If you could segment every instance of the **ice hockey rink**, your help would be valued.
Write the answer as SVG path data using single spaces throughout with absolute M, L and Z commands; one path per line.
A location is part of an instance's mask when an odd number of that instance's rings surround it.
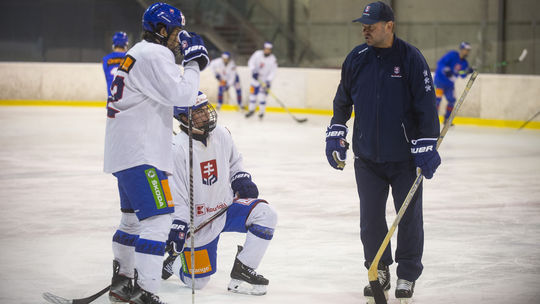
M 102 173 L 105 109 L 88 107 L 0 107 L 0 178 L 3 184 L 0 191 L 0 303 L 46 303 L 40 296 L 45 290 L 67 298 L 82 298 L 97 292 L 109 284 L 112 271 L 111 239 L 120 216 L 115 177 Z M 424 182 L 424 226 L 425 232 L 424 271 L 416 286 L 414 303 L 540 303 L 540 131 L 457 125 L 450 130 L 440 148 L 442 162 L 433 179 Z M 242 244 L 243 234 L 222 234 L 218 255 L 218 270 L 206 288 L 196 292 L 195 303 L 364 303 L 363 288 L 368 281 L 359 234 L 359 209 L 351 153 L 344 171 L 336 171 L 327 164 L 324 152 L 324 133 L 330 117 L 309 115 L 307 123 L 299 124 L 283 113 L 268 113 L 262 122 L 256 117 L 246 119 L 237 112 L 226 111 L 219 114 L 219 123 L 228 127 L 260 192 L 279 212 L 279 221 L 274 238 L 258 271 L 270 280 L 267 295 L 258 297 L 230 293 L 226 290 L 237 244 Z M 176 277 L 162 282 L 161 298 L 171 304 L 191 303 L 191 289 L 182 286 Z M 389 226 L 396 214 L 390 201 L 386 206 Z M 395 263 L 391 266 L 393 287 L 395 287 Z M 392 288 L 389 303 L 397 303 Z M 104 295 L 94 303 L 109 303 Z

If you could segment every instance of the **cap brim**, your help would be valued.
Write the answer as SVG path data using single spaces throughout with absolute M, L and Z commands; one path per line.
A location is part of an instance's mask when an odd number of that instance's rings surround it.
M 363 16 L 364 17 L 361 17 L 352 21 L 353 22 L 358 22 L 364 24 L 368 24 L 370 25 L 378 22 L 378 20 L 374 20 L 374 19 L 367 18 Z

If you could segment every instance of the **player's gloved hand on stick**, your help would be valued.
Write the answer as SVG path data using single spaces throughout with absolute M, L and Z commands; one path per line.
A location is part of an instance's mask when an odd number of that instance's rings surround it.
M 256 80 L 258 80 L 258 78 L 259 74 L 255 72 L 253 73 L 252 74 L 252 78 Z
M 270 81 L 265 81 L 263 85 L 264 93 L 267 94 L 269 93 L 269 90 L 271 85 Z
M 454 76 L 454 74 L 451 68 L 449 67 L 444 67 L 443 70 L 443 74 L 448 78 L 450 78 Z
M 181 45 L 182 53 L 184 57 L 182 64 L 185 66 L 188 62 L 193 61 L 193 60 L 197 62 L 201 71 L 209 64 L 209 60 L 208 53 L 203 40 L 200 36 L 193 32 L 188 32 L 184 30 L 179 33 L 179 40 Z
M 235 195 L 239 198 L 257 198 L 259 194 L 256 184 L 252 182 L 250 174 L 242 171 L 235 174 L 231 179 L 231 187 Z
M 428 179 L 432 178 L 437 168 L 441 163 L 441 159 L 437 150 L 436 151 L 437 139 L 433 138 L 421 138 L 423 139 L 412 140 L 411 152 L 414 157 L 415 165 L 421 169 L 424 177 Z
M 347 126 L 338 124 L 333 124 L 327 128 L 326 133 L 326 156 L 329 163 L 332 167 L 339 170 L 343 170 L 345 163 L 346 157 L 346 153 L 349 147 L 349 143 L 347 143 L 346 138 L 348 131 Z
M 168 245 L 170 245 L 172 252 L 170 253 L 177 255 L 183 251 L 187 235 L 188 227 L 187 223 L 178 219 L 174 219 L 172 223 L 167 242 Z

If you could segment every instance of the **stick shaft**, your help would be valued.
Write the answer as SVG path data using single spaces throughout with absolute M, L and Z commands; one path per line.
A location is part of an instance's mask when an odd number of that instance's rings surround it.
M 193 175 L 193 127 L 192 114 L 193 108 L 189 106 L 188 111 L 188 126 L 189 148 L 189 194 L 190 216 L 190 226 L 189 230 L 194 231 L 194 206 Z M 193 233 L 190 238 L 191 243 L 190 247 L 191 247 L 190 255 L 191 259 L 191 266 L 192 292 L 192 303 L 195 303 L 195 258 L 194 233 Z
M 522 129 L 528 124 L 535 118 L 540 114 L 540 111 L 535 114 L 522 125 L 517 129 L 520 130 Z
M 267 88 L 266 84 L 261 81 L 259 81 L 259 82 L 264 89 L 266 89 L 270 96 L 291 116 L 295 121 L 299 122 L 303 122 L 307 121 L 307 118 L 297 118 L 288 108 L 285 104 L 285 103 L 280 100 L 273 92 L 270 88 Z

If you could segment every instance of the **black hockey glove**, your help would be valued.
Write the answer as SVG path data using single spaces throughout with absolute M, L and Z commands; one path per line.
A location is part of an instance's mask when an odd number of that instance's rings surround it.
M 179 40 L 181 45 L 182 53 L 184 57 L 182 64 L 185 66 L 189 61 L 195 60 L 199 65 L 201 72 L 209 64 L 209 60 L 208 53 L 203 40 L 200 36 L 193 32 L 188 32 L 184 30 L 179 33 Z
M 236 173 L 231 179 L 231 187 L 234 193 L 237 198 L 257 198 L 259 194 L 256 184 L 252 182 L 250 173 L 240 171 Z
M 448 78 L 450 78 L 454 76 L 454 73 L 450 67 L 446 66 L 447 67 L 444 67 L 442 71 L 444 75 Z
M 416 166 L 420 168 L 425 178 L 431 179 L 437 168 L 441 163 L 441 159 L 436 149 L 437 139 L 433 138 L 421 138 L 423 139 L 412 140 L 411 143 L 412 143 L 411 152 L 413 154 Z

